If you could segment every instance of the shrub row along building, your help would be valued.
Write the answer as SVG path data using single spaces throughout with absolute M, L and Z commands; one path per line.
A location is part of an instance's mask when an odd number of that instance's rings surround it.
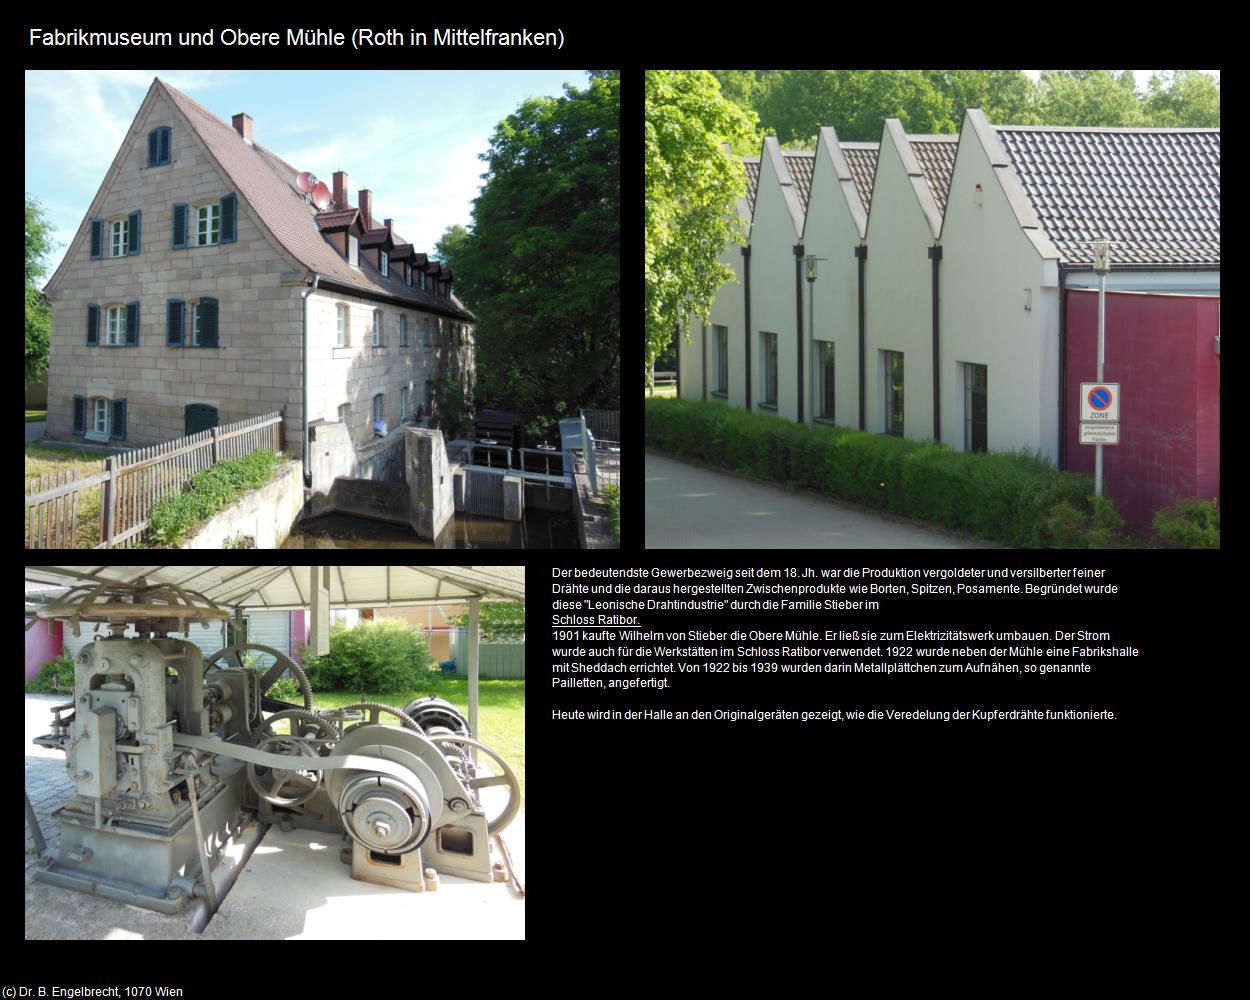
M 378 421 L 392 428 L 431 406 L 431 380 L 453 371 L 467 387 L 474 372 L 472 317 L 451 292 L 452 272 L 405 242 L 387 218 L 380 226 L 373 215 L 371 191 L 359 190 L 356 205 L 349 204 L 347 174 L 334 173 L 332 197 L 321 209 L 297 186 L 298 171 L 253 140 L 251 117 L 240 113 L 228 124 L 160 80 L 154 80 L 62 263 L 46 288 L 53 315 L 48 400 L 49 437 L 75 437 L 140 447 L 274 410 L 283 411 L 288 451 L 303 452 L 304 418 L 344 421 L 357 445 L 369 440 Z
M 886 120 L 880 143 L 840 143 L 833 127 L 821 128 L 814 152 L 784 151 L 768 136 L 760 157 L 746 159 L 748 190 L 736 209 L 749 226 L 749 243 L 721 255 L 738 279 L 720 289 L 707 320 L 678 340 L 679 393 L 798 420 L 941 441 L 960 451 L 1026 449 L 1047 455 L 1062 468 L 1093 472 L 1093 447 L 1078 444 L 1080 383 L 1096 377 L 1097 287 L 1091 243 L 1103 237 L 1114 242 L 1107 286 L 1105 380 L 1120 383 L 1121 444 L 1104 448 L 1106 491 L 1135 526 L 1145 527 L 1155 509 L 1190 496 L 1219 496 L 1219 130 L 1105 129 L 991 125 L 979 110 L 969 109 L 959 136 L 906 135 L 898 119 Z

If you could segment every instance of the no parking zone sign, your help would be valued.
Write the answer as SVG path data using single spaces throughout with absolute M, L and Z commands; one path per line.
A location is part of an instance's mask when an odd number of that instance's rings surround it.
M 1093 422 L 1098 423 L 1119 422 L 1119 384 L 1108 382 L 1081 383 L 1081 422 Z

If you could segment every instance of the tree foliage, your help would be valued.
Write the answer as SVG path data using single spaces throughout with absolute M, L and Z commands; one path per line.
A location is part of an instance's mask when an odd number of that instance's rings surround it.
M 520 602 L 482 602 L 479 607 L 479 625 L 483 642 L 525 642 L 525 623 L 524 604 Z M 468 629 L 469 615 L 467 614 L 449 617 L 449 622 L 459 628 Z
M 1207 128 L 1220 126 L 1220 79 L 1198 71 L 1177 71 L 1173 73 L 1153 73 L 1147 87 L 1146 105 L 1151 125 L 1158 127 L 1176 127 Z
M 40 381 L 45 375 L 48 363 L 50 324 L 50 306 L 39 287 L 48 270 L 46 258 L 56 247 L 51 237 L 51 225 L 44 217 L 38 201 L 26 193 L 25 203 L 25 381 L 27 385 Z
M 717 258 L 729 244 L 743 241 L 742 226 L 735 213 L 736 200 L 745 192 L 745 174 L 739 158 L 726 152 L 723 144 L 749 141 L 755 127 L 754 116 L 722 98 L 716 78 L 706 71 L 660 71 L 646 72 L 644 129 L 645 141 L 645 360 L 648 379 L 655 358 L 670 344 L 674 332 L 688 317 L 705 316 L 719 287 L 734 276 Z
M 470 238 L 470 233 L 463 225 L 453 224 L 446 229 L 435 245 L 434 257 L 455 271 L 456 266 L 455 259 L 459 252 Z
M 1038 86 L 1038 113 L 1041 123 L 1077 126 L 1131 127 L 1149 125 L 1145 111 L 1136 93 L 1132 71 L 1123 71 L 1118 74 L 1103 70 L 1090 71 L 1042 71 Z
M 619 192 L 619 78 L 605 70 L 593 76 L 584 91 L 567 85 L 563 97 L 529 99 L 496 127 L 484 159 L 489 167 L 481 194 L 474 204 L 473 226 L 463 237 L 450 229 L 439 243 L 439 253 L 447 252 L 457 286 L 477 318 L 477 398 L 487 406 L 518 412 L 528 418 L 558 416 L 586 407 L 619 405 Z

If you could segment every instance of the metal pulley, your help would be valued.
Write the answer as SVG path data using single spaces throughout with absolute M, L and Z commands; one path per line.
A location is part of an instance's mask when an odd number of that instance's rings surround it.
M 361 845 L 371 851 L 388 854 L 402 854 L 418 848 L 429 834 L 432 820 L 429 801 L 420 780 L 405 781 L 396 777 L 366 772 L 347 782 L 340 795 L 338 805 L 346 830 Z

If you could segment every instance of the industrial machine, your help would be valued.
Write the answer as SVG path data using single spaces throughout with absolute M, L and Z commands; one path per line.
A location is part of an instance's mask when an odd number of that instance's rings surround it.
M 199 593 L 138 580 L 131 584 L 105 583 L 73 590 L 38 614 L 64 620 L 76 636 L 85 622 L 104 630 L 76 656 L 73 700 L 54 707 L 51 731 L 34 742 L 65 751 L 76 793 L 54 814 L 62 826 L 59 855 L 43 854 L 35 879 L 172 914 L 193 908 L 191 927 L 202 930 L 269 825 L 309 828 L 343 836 L 352 877 L 419 892 L 436 885 L 438 872 L 483 881 L 505 880 L 504 861 L 492 857 L 492 840 L 506 859 L 498 833 L 513 819 L 519 806 L 519 784 L 500 755 L 473 738 L 466 721 L 451 704 L 436 698 L 418 699 L 403 709 L 367 702 L 331 711 L 313 711 L 311 689 L 301 667 L 277 649 L 248 643 L 230 645 L 206 660 L 196 644 L 170 635 L 231 617 Z M 283 676 L 295 677 L 302 695 L 302 707 L 267 695 Z M 494 785 L 507 790 L 501 809 L 488 818 L 480 792 Z M 274 658 L 263 672 L 248 665 L 258 652 Z

